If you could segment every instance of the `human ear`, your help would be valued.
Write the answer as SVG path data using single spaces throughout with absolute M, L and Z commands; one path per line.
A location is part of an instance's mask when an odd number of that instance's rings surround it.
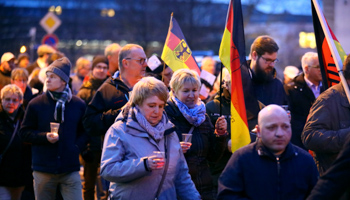
M 258 125 L 255 126 L 255 127 L 257 131 L 257 137 L 260 138 L 261 138 L 261 136 L 260 129 Z
M 258 56 L 256 51 L 253 51 L 251 54 L 251 56 L 253 60 L 257 60 L 257 58 Z

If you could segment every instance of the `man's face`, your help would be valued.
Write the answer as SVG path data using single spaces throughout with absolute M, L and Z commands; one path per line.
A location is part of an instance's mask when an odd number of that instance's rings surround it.
M 25 58 L 22 58 L 20 62 L 18 63 L 18 67 L 25 68 L 27 68 L 29 64 L 29 59 L 27 57 L 23 57 Z
M 169 88 L 169 85 L 171 78 L 173 74 L 173 72 L 171 68 L 170 67 L 166 67 L 168 68 L 165 68 L 163 72 L 162 71 L 163 81 L 167 88 L 168 86 Z
M 12 59 L 8 61 L 5 61 L 2 63 L 1 64 L 2 71 L 5 73 L 10 73 L 16 66 L 14 62 L 14 59 Z
M 85 64 L 80 67 L 78 72 L 80 76 L 84 77 L 88 75 L 91 69 L 91 65 L 88 63 Z
M 216 63 L 215 60 L 211 59 L 206 59 L 205 62 L 204 61 L 201 67 L 201 69 L 206 71 L 212 74 L 215 74 L 216 69 L 216 65 L 215 67 Z
M 55 92 L 62 92 L 64 89 L 66 85 L 66 83 L 57 75 L 51 72 L 47 72 L 46 74 L 47 74 L 46 82 L 47 90 Z
M 128 57 L 123 59 L 126 60 L 122 63 L 124 64 L 123 68 L 127 73 L 127 78 L 132 79 L 131 82 L 140 80 L 141 78 L 145 76 L 147 64 L 147 58 L 143 49 L 138 48 L 134 48 L 128 56 Z
M 106 78 L 107 77 L 108 67 L 106 63 L 99 63 L 93 68 L 92 73 L 93 77 L 95 77 L 97 79 L 102 80 Z
M 258 136 L 261 140 L 264 146 L 268 148 L 275 156 L 279 155 L 283 153 L 291 138 L 291 129 L 290 120 L 287 113 L 283 110 L 279 109 L 272 109 L 264 112 L 264 116 L 262 116 L 258 126 Z
M 119 51 L 117 51 L 112 54 L 107 56 L 109 64 L 109 70 L 111 75 L 113 75 L 118 69 L 119 71 Z
M 320 68 L 318 59 L 315 59 L 313 63 L 313 65 L 309 66 L 307 66 L 307 69 L 305 73 L 307 74 L 309 80 L 314 82 L 318 82 L 322 81 L 322 76 Z
M 273 78 L 274 74 L 274 69 L 275 63 L 277 59 L 277 52 L 271 54 L 264 52 L 266 53 L 260 56 L 255 52 L 252 53 L 252 58 L 255 62 L 256 64 L 253 70 L 255 74 L 259 80 L 270 80 Z

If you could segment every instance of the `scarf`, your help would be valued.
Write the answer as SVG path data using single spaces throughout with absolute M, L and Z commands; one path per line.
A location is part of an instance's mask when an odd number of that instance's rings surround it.
M 155 126 L 153 126 L 151 125 L 140 111 L 139 107 L 137 106 L 135 107 L 131 107 L 132 112 L 129 112 L 129 114 L 134 113 L 137 120 L 140 126 L 145 129 L 147 133 L 151 136 L 158 142 L 163 138 L 165 130 L 165 126 L 167 122 L 166 118 L 163 113 L 163 115 L 161 121 Z
M 50 94 L 50 95 L 52 99 L 56 101 L 56 105 L 54 114 L 54 118 L 57 122 L 62 123 L 64 122 L 64 115 L 65 107 L 65 103 L 70 101 L 72 97 L 72 93 L 70 89 L 67 84 L 65 89 L 61 92 L 46 91 Z
M 206 116 L 205 118 L 206 109 L 204 103 L 199 99 L 198 98 L 197 105 L 193 108 L 189 108 L 182 102 L 174 96 L 172 96 L 172 100 L 174 101 L 176 105 L 179 109 L 182 114 L 190 124 L 194 125 L 196 127 L 200 126 L 205 120 Z

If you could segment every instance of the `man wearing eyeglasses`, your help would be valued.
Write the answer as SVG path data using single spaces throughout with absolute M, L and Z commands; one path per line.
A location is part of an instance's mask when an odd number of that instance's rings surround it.
M 290 85 L 286 85 L 285 88 L 289 104 L 289 109 L 291 113 L 292 136 L 291 141 L 294 144 L 304 149 L 306 149 L 302 143 L 301 139 L 301 135 L 309 113 L 310 109 L 312 105 L 323 90 L 322 87 L 322 77 L 320 68 L 319 63 L 318 54 L 314 52 L 308 52 L 303 55 L 301 61 L 302 65 L 303 73 L 295 77 L 292 81 Z
M 279 48 L 276 42 L 269 36 L 266 35 L 257 37 L 251 46 L 251 50 L 250 55 L 251 59 L 250 63 L 248 60 L 248 66 L 250 66 L 253 86 L 255 93 L 256 97 L 262 104 L 267 105 L 272 104 L 283 105 L 287 103 L 285 93 L 282 82 L 276 78 L 276 74 L 275 65 L 278 61 L 277 57 Z
M 127 103 L 129 99 L 129 92 L 131 92 L 134 85 L 145 75 L 147 64 L 147 58 L 143 49 L 141 46 L 134 44 L 129 44 L 121 48 L 119 55 L 119 70 L 111 77 L 106 80 L 96 92 L 87 108 L 84 119 L 84 126 L 89 134 L 98 136 L 104 135 L 108 129 L 113 123 L 121 107 Z

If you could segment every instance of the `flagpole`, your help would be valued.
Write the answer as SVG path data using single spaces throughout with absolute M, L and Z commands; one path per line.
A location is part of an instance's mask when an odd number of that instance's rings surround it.
M 336 46 L 335 45 L 333 39 L 331 39 L 331 35 L 329 30 L 327 26 L 328 26 L 325 19 L 323 14 L 321 13 L 319 4 L 318 4 L 317 0 L 312 0 L 314 4 L 317 14 L 321 20 L 320 21 L 321 26 L 325 33 L 325 37 L 329 46 L 331 47 L 330 50 L 332 54 L 333 58 L 335 62 L 336 67 L 338 71 L 339 76 L 348 100 L 350 104 L 350 93 L 347 81 L 344 77 L 342 67 L 343 69 L 343 64 L 339 54 L 335 53 Z
M 220 102 L 220 106 L 219 104 L 220 108 L 220 115 L 219 117 L 223 116 L 222 115 L 222 90 L 223 92 L 222 85 L 223 70 L 223 65 L 221 61 L 220 70 L 221 70 L 220 75 L 220 88 L 219 92 Z

